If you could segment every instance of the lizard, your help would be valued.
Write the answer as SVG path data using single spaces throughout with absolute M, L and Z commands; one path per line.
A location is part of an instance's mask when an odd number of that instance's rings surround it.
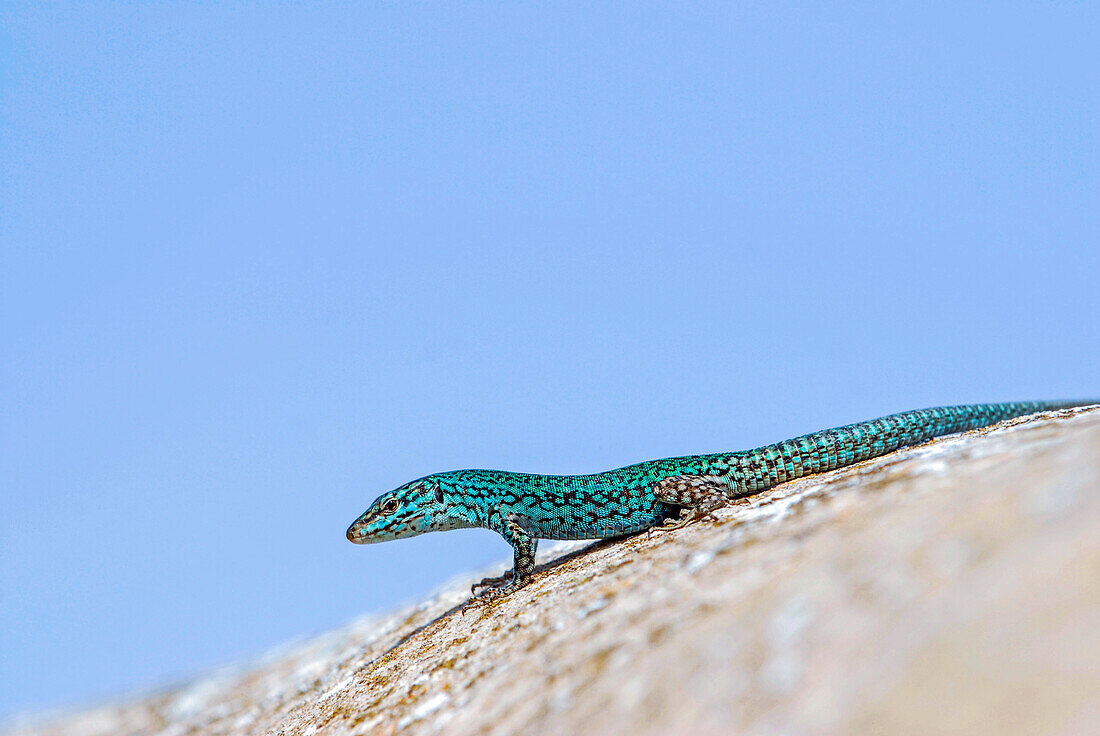
M 436 473 L 408 482 L 378 497 L 349 527 L 345 536 L 353 543 L 367 544 L 409 537 L 429 532 L 478 527 L 497 531 L 514 549 L 512 574 L 482 581 L 477 598 L 488 600 L 514 592 L 532 581 L 538 540 L 601 539 L 628 535 L 650 529 L 674 529 L 704 517 L 739 498 L 763 492 L 786 481 L 847 466 L 938 437 L 987 426 L 1028 414 L 1100 403 L 1096 401 L 1049 401 L 975 404 L 908 411 L 809 434 L 746 451 L 673 457 L 638 463 L 600 473 L 577 475 L 541 475 L 498 470 L 468 469 Z

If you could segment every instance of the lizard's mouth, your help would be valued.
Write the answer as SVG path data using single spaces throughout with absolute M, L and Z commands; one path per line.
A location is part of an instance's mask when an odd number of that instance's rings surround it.
M 423 528 L 424 513 L 419 513 L 407 518 L 399 518 L 379 519 L 373 515 L 358 519 L 347 529 L 346 536 L 349 541 L 356 544 L 369 544 L 392 540 L 416 535 L 429 530 Z
M 380 526 L 373 526 L 374 518 L 369 519 L 357 519 L 348 529 L 346 535 L 348 540 L 356 544 L 371 544 L 397 538 L 390 530 L 391 523 Z
M 373 540 L 364 537 L 362 526 L 359 521 L 355 521 L 348 529 L 346 535 L 347 539 L 353 543 L 360 544 L 367 543 Z

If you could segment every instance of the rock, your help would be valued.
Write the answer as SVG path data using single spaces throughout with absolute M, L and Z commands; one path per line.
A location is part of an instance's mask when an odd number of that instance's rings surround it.
M 120 704 L 13 729 L 11 734 L 448 734 L 772 734 L 776 733 L 1005 734 L 1097 733 L 1100 722 L 1100 409 L 1053 412 L 947 438 L 834 472 L 789 483 L 717 513 L 717 522 L 595 545 L 563 555 L 543 569 L 534 583 L 503 601 L 462 613 L 469 579 L 398 614 L 367 619 L 243 667 L 213 673 L 188 685 Z

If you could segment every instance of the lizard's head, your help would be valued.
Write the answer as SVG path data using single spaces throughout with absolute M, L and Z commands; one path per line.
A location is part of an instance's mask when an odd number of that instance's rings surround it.
M 431 531 L 457 528 L 443 493 L 439 476 L 432 475 L 405 484 L 379 497 L 370 506 L 347 530 L 347 539 L 358 544 L 367 544 L 413 536 Z

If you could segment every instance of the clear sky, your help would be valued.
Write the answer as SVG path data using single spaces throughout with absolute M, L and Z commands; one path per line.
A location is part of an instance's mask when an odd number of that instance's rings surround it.
M 900 410 L 948 403 L 1100 395 L 1100 12 L 1093 3 L 848 5 L 575 3 L 129 4 L 4 3 L 0 12 L 0 595 L 0 714 L 82 704 L 181 678 L 422 595 L 456 573 L 510 558 L 508 545 L 489 531 L 469 530 L 362 548 L 346 542 L 344 530 L 377 494 L 428 472 L 465 467 L 583 473 L 669 455 L 738 449 Z

